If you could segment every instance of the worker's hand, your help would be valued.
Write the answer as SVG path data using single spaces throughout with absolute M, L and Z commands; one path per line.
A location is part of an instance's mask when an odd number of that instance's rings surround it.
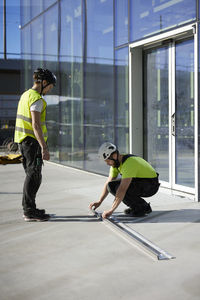
M 97 202 L 94 202 L 90 204 L 89 207 L 90 209 L 94 209 L 94 210 L 99 207 L 101 203 Z
M 42 159 L 45 160 L 49 160 L 50 159 L 50 155 L 48 149 L 49 148 L 45 148 L 43 149 L 42 150 Z
M 102 215 L 103 220 L 104 219 L 107 218 L 111 216 L 113 212 L 113 210 L 107 210 L 109 211 L 104 211 Z

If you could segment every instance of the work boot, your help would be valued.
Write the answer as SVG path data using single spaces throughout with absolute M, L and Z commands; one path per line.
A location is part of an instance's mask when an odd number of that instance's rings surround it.
M 45 209 L 37 209 L 36 207 L 36 210 L 38 213 L 45 214 Z
M 47 215 L 50 219 L 51 215 L 46 213 L 45 210 L 46 209 L 36 209 L 36 210 L 38 214 L 43 216 L 44 214 L 47 218 Z
M 27 222 L 38 221 L 42 222 L 43 221 L 48 221 L 50 219 L 50 215 L 46 214 L 43 214 L 39 211 L 35 210 L 34 212 L 30 213 L 24 213 L 24 220 Z
M 125 214 L 130 216 L 141 217 L 146 215 L 144 214 L 148 214 L 152 212 L 152 209 L 149 202 L 142 210 L 133 210 L 135 209 L 128 207 L 130 208 L 125 209 L 124 212 Z
M 136 211 L 133 209 L 131 208 L 127 208 L 129 209 L 125 209 L 124 212 L 126 215 L 133 217 L 141 217 L 145 216 L 145 211 L 140 210 Z
M 145 213 L 148 214 L 152 212 L 152 207 L 151 209 L 150 203 L 148 203 L 145 208 Z
M 35 211 L 39 214 L 42 215 L 46 214 L 47 215 L 45 212 L 45 209 L 37 209 L 36 207 Z M 25 217 L 26 213 L 24 211 L 23 217 Z M 49 216 L 50 218 L 50 215 Z

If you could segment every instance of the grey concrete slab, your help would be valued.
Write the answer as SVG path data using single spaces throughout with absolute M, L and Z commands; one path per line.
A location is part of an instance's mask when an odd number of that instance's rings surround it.
M 114 232 L 102 222 L 90 216 L 88 208 L 89 203 L 98 199 L 105 177 L 49 163 L 45 163 L 43 171 L 43 182 L 38 193 L 37 201 L 38 207 L 44 208 L 50 213 L 55 215 L 49 222 L 31 223 L 24 222 L 22 216 L 21 202 L 24 173 L 21 165 L 10 165 L 0 166 L 0 293 L 0 300 L 16 300 L 55 299 L 84 300 L 101 299 L 112 300 L 117 299 L 130 300 L 134 299 L 139 300 L 153 299 L 158 300 L 191 300 L 199 299 L 200 295 L 199 277 L 200 273 L 200 205 L 186 198 L 177 197 L 165 194 L 162 191 L 150 199 L 153 211 L 148 217 L 122 221 L 128 226 L 139 232 L 159 246 L 176 256 L 175 260 L 159 261 L 144 252 L 137 244 L 133 245 Z M 112 205 L 113 197 L 109 196 L 98 210 L 101 212 Z M 115 214 L 121 216 L 125 207 L 122 203 Z

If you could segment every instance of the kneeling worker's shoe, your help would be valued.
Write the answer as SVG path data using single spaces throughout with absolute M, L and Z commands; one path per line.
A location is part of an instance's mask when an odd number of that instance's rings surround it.
M 147 214 L 143 211 L 136 211 L 138 212 L 132 211 L 134 212 L 131 212 L 130 216 L 135 217 L 143 217 Z
M 149 202 L 147 205 L 146 203 L 146 206 L 141 209 L 143 210 L 135 210 L 132 208 L 130 208 L 130 207 L 124 210 L 124 213 L 127 215 L 135 217 L 141 217 L 147 215 L 145 214 L 150 214 L 152 211 L 152 209 Z
M 145 213 L 148 214 L 152 212 L 152 209 L 149 202 L 144 209 Z
M 126 209 L 125 208 L 124 213 L 127 215 L 133 217 L 141 217 L 145 216 L 146 212 L 144 211 L 135 211 L 134 209 L 130 208 Z

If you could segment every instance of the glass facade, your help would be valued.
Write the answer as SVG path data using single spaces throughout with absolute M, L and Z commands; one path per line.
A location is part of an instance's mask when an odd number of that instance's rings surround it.
M 200 60 L 198 60 L 198 99 L 197 103 L 198 107 L 198 116 L 200 116 L 200 83 Z M 200 185 L 200 156 L 198 152 L 198 155 L 197 162 L 194 163 L 197 165 L 197 179 L 195 178 L 196 182 L 197 180 L 198 191 L 199 193 Z M 200 57 L 200 26 L 198 23 L 198 57 Z M 197 144 L 198 148 L 199 149 L 200 149 L 200 138 L 198 138 Z M 198 117 L 198 122 L 197 127 L 198 125 L 198 131 L 200 127 L 200 117 Z M 199 11 L 200 9 L 200 3 L 199 4 Z M 199 198 L 198 201 L 200 201 Z M 200 2 L 200 0 L 198 1 Z M 200 11 L 198 12 L 200 13 Z M 200 16 L 200 14 L 198 15 Z M 199 137 L 199 133 L 198 136 Z M 199 152 L 199 150 L 197 151 Z
M 83 59 L 82 30 L 82 5 L 80 0 L 72 1 L 61 1 L 60 5 L 61 17 L 60 45 L 59 56 L 60 64 L 59 62 L 60 74 L 60 92 L 62 96 L 60 99 L 60 147 L 59 158 L 62 163 L 78 167 L 83 168 L 84 155 L 83 148 L 83 69 Z
M 85 61 L 84 86 L 84 144 L 86 157 L 85 158 L 85 169 L 96 172 L 103 167 L 104 169 L 104 164 L 99 160 L 97 160 L 97 153 L 99 146 L 105 141 L 110 140 L 114 141 L 114 99 L 113 95 L 114 91 L 113 78 L 114 78 L 113 67 L 113 16 L 113 1 L 95 1 L 89 0 L 85 8 L 87 13 L 87 17 L 85 21 L 85 31 L 84 52 L 86 63 Z
M 21 55 L 20 32 L 20 0 L 4 0 L 0 2 L 0 83 L 0 146 L 4 144 L 4 145 L 13 140 L 16 116 L 17 107 L 19 96 L 21 92 L 20 87 L 20 62 Z
M 142 1 L 138 0 L 130 0 L 130 12 L 131 16 L 130 21 L 130 40 L 134 41 L 150 35 L 160 33 L 165 30 L 168 30 L 172 28 L 177 27 L 184 24 L 188 22 L 194 21 L 196 18 L 196 0 L 154 0 L 150 1 L 146 0 Z
M 46 97 L 48 103 L 47 120 L 49 136 L 49 144 L 52 160 L 67 165 L 98 173 L 107 174 L 108 169 L 104 163 L 97 159 L 97 152 L 100 145 L 106 141 L 110 141 L 118 145 L 120 152 L 129 152 L 129 69 L 129 44 L 136 41 L 181 27 L 196 21 L 198 4 L 196 0 L 154 0 L 150 1 L 126 0 L 63 0 L 57 1 L 51 0 L 45 1 L 21 0 L 21 37 L 23 61 L 23 88 L 29 88 L 32 83 L 32 72 L 37 66 L 49 68 L 58 76 L 58 83 L 52 94 Z M 149 160 L 158 171 L 164 181 L 169 181 L 169 130 L 170 126 L 169 117 L 169 93 L 168 89 L 170 69 L 169 60 L 169 46 L 165 45 L 143 51 L 144 70 L 143 75 L 144 94 L 143 113 L 143 125 L 144 157 Z M 185 129 L 183 136 L 177 139 L 176 150 L 177 148 L 176 183 L 192 187 L 194 183 L 194 177 L 192 171 L 195 165 L 189 162 L 194 155 L 194 99 L 192 99 L 194 67 L 191 62 L 193 49 L 186 45 L 184 49 L 186 54 L 181 54 L 182 43 L 177 43 L 176 61 L 185 60 L 184 67 L 187 73 L 179 69 L 178 63 L 176 70 L 176 107 L 182 107 L 187 104 L 187 122 L 183 124 L 181 118 L 177 115 L 177 132 L 183 128 Z M 187 183 L 184 179 L 180 149 L 187 139 L 187 144 L 185 151 L 190 166 L 191 182 Z M 189 127 L 191 132 L 185 131 Z M 189 62 L 186 57 L 191 57 Z M 190 133 L 191 139 L 187 138 Z
M 128 32 L 129 32 L 128 27 L 128 0 L 120 1 L 122 0 L 116 0 L 115 3 L 115 45 L 116 47 L 124 44 L 128 43 L 129 39 Z
M 24 69 L 24 88 L 28 88 L 31 84 L 32 71 L 38 66 L 48 68 L 55 72 L 58 78 L 58 86 L 52 91 L 55 95 L 45 96 L 48 103 L 47 122 L 49 137 L 48 141 L 53 161 L 91 171 L 103 173 L 107 170 L 105 164 L 97 159 L 97 151 L 102 142 L 110 140 L 115 141 L 115 125 L 114 80 L 114 49 L 113 10 L 113 1 L 87 1 L 75 0 L 63 1 L 54 1 L 44 10 L 47 1 L 29 3 L 30 7 L 34 6 L 33 12 L 25 6 L 22 16 L 22 34 Z M 124 101 L 128 102 L 127 95 Z M 126 58 L 126 69 L 127 67 L 127 56 Z M 125 140 L 127 142 L 127 131 Z
M 115 128 L 115 137 L 116 143 L 120 149 L 124 153 L 128 153 L 129 149 L 129 116 L 128 81 L 128 47 L 121 48 L 115 51 L 115 109 L 114 111 L 116 127 Z
M 20 59 L 20 5 L 20 0 L 6 0 L 5 3 L 5 7 L 3 1 L 0 2 L 0 59 Z M 4 12 L 5 14 L 5 19 L 4 16 Z

